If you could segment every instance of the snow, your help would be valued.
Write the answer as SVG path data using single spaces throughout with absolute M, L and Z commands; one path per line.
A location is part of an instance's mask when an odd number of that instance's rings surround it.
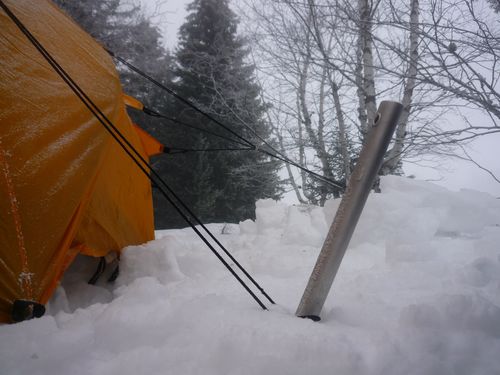
M 371 194 L 318 323 L 294 317 L 294 313 L 339 200 L 327 202 L 326 207 L 294 206 L 268 200 L 257 202 L 256 220 L 235 224 L 212 224 L 208 226 L 278 303 L 263 312 L 190 229 L 157 232 L 157 241 L 125 249 L 121 262 L 121 274 L 114 284 L 107 284 L 104 275 L 96 286 L 86 285 L 97 264 L 93 259 L 79 259 L 72 267 L 48 307 L 49 314 L 39 319 L 0 327 L 0 374 L 273 374 L 465 374 L 500 374 L 500 200 L 486 194 L 473 191 L 452 192 L 432 184 L 398 177 L 385 177 L 382 181 L 382 194 Z

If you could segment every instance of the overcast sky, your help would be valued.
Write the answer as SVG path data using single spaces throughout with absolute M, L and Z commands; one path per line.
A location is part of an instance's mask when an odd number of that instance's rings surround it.
M 427 167 L 423 165 L 405 164 L 404 169 L 407 175 L 414 175 L 417 179 L 430 180 L 453 190 L 458 190 L 462 188 L 484 191 L 494 195 L 500 198 L 500 184 L 493 179 L 487 172 L 483 171 L 471 163 L 454 159 L 440 160 L 441 167 L 437 169 Z M 164 36 L 165 46 L 172 49 L 176 45 L 178 29 L 186 17 L 186 6 L 192 0 L 140 0 L 147 13 L 152 13 L 157 9 L 157 14 L 154 18 L 154 22 L 159 26 Z M 480 164 L 493 172 L 500 180 L 500 134 L 484 136 L 478 139 L 470 145 L 467 150 L 471 156 Z
M 177 39 L 177 32 L 180 26 L 183 23 L 187 13 L 185 9 L 187 4 L 191 2 L 187 0 L 139 0 L 148 14 L 157 14 L 153 17 L 154 23 L 163 31 L 165 47 L 172 48 L 176 45 Z

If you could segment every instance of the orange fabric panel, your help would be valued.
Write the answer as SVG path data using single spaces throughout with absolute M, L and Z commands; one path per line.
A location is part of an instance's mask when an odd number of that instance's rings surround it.
M 144 130 L 138 126 L 134 124 L 134 128 L 140 138 L 141 143 L 145 151 L 148 156 L 152 156 L 157 155 L 163 153 L 164 149 L 164 145 L 159 142 L 159 141 Z
M 128 158 L 90 112 L 49 65 L 4 12 L 0 12 L 0 244 L 0 322 L 10 315 L 12 303 L 16 299 L 27 299 L 44 303 L 48 300 L 60 277 L 75 255 L 78 243 L 95 250 L 98 254 L 152 239 L 154 235 L 152 205 L 149 181 Z M 96 104 L 136 147 L 141 148 L 142 144 L 125 112 L 119 80 L 113 62 L 107 53 L 88 35 L 48 0 L 4 0 L 7 5 Z
M 144 107 L 144 106 L 140 101 L 133 97 L 126 94 L 123 94 L 123 100 L 126 106 L 137 109 L 142 111 Z
M 134 123 L 134 127 L 140 138 L 142 145 L 148 156 L 152 156 L 163 153 L 164 149 L 164 145 L 162 144 L 155 138 L 145 131 L 140 127 Z M 123 93 L 123 101 L 126 106 L 140 110 L 143 110 L 144 106 L 140 101 L 133 97 Z
M 154 238 L 152 231 L 154 227 L 151 197 L 151 183 L 114 140 L 106 150 L 106 155 L 96 183 L 96 188 L 75 240 L 75 244 L 85 244 L 87 248 L 83 253 L 93 256 L 102 256 L 111 251 L 118 251 L 125 246 L 139 244 Z M 134 147 L 139 150 L 143 159 L 148 160 L 148 156 L 142 147 L 141 140 L 127 117 L 124 107 L 121 117 L 116 123 L 120 124 L 126 121 L 127 125 L 122 127 L 121 132 Z

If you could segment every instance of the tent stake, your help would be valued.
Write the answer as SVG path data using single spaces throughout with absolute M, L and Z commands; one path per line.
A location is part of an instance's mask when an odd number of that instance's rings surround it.
M 369 134 L 366 142 L 361 151 L 360 155 L 329 231 L 296 312 L 297 317 L 309 318 L 315 321 L 320 321 L 320 313 L 333 282 L 349 243 L 368 196 L 379 170 L 395 129 L 402 110 L 402 104 L 395 102 L 383 101 L 380 105 L 374 125 Z

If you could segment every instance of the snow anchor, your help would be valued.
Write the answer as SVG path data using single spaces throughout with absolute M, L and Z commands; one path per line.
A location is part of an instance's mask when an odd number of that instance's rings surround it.
M 366 201 L 383 161 L 384 155 L 389 145 L 403 107 L 400 103 L 387 101 L 383 101 L 380 105 L 372 128 L 368 135 L 367 141 L 363 147 L 357 162 L 328 233 L 296 312 L 296 316 L 319 321 L 321 311 L 347 248 Z

